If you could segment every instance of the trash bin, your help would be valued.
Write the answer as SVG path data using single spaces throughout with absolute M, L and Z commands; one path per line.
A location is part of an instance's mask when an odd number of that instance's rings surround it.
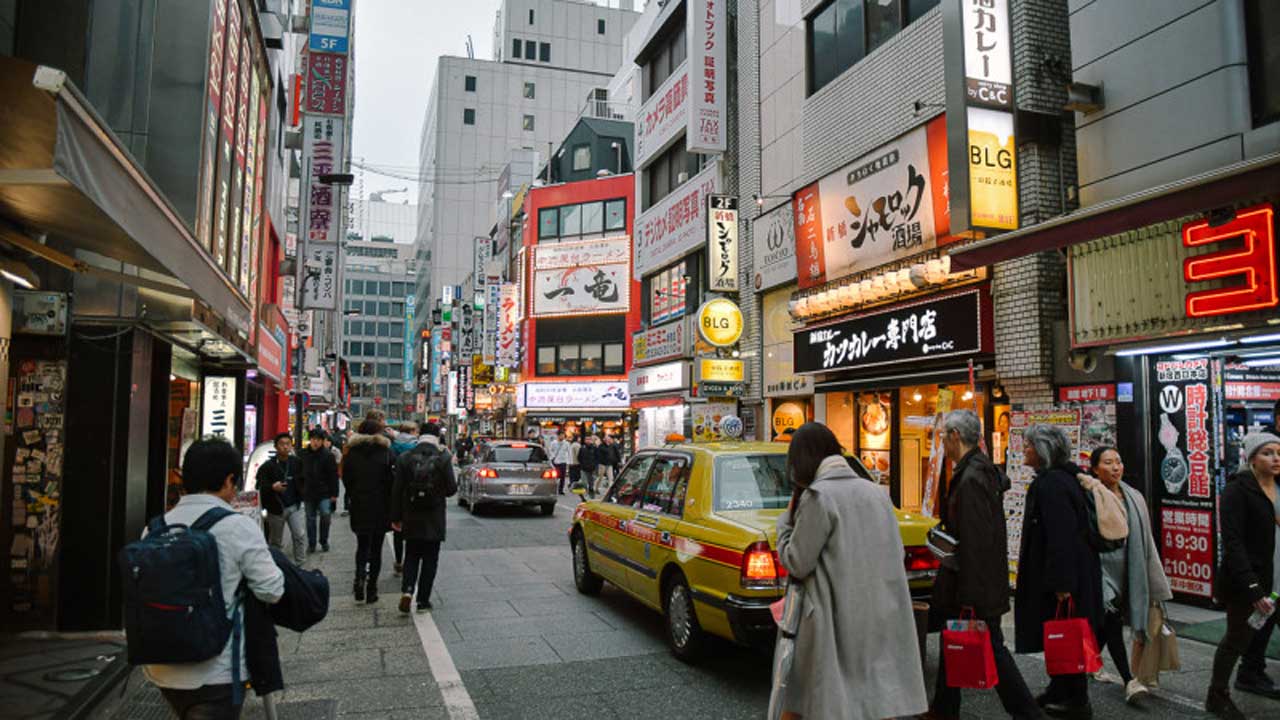
M 928 630 L 929 632 L 930 607 L 929 603 L 921 601 L 913 601 L 912 606 L 919 646 L 920 656 L 923 670 L 926 664 L 925 657 L 926 653 Z

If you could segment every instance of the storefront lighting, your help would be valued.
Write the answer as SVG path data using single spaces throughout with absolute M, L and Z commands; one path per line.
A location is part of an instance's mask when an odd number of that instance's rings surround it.
M 918 391 L 913 393 L 912 398 L 914 402 L 920 402 L 923 398 L 922 394 Z
M 1146 346 L 1134 348 L 1128 348 L 1115 352 L 1116 356 L 1122 357 L 1155 354 L 1168 354 L 1191 350 L 1200 350 L 1224 347 L 1233 344 L 1232 340 L 1220 339 L 1160 346 Z
M 1280 357 L 1273 357 L 1271 358 L 1262 358 L 1244 361 L 1243 364 L 1248 367 L 1280 366 Z
M 1247 344 L 1257 344 L 1271 342 L 1280 342 L 1280 333 L 1269 334 L 1239 338 L 1239 342 Z
M 972 391 L 966 390 L 962 396 L 962 401 L 968 401 L 972 400 L 974 395 Z

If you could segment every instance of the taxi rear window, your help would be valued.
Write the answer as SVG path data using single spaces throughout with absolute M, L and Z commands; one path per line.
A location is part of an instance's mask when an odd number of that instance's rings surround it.
M 715 462 L 714 485 L 714 495 L 715 509 L 721 511 L 771 509 L 784 509 L 791 499 L 792 487 L 786 471 L 786 456 L 781 454 L 761 454 L 757 455 L 737 455 L 718 457 Z
M 540 445 L 500 445 L 492 448 L 489 462 L 532 463 L 542 463 L 547 461 L 546 454 Z

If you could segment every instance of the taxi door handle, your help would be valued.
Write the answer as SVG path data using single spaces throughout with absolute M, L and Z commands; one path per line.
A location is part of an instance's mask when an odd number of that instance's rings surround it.
M 656 517 L 644 515 L 637 515 L 635 521 L 640 524 L 653 528 L 657 527 L 659 521 Z

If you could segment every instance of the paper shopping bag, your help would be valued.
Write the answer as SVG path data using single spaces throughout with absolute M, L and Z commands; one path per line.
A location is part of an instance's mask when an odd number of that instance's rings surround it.
M 1057 619 L 1045 622 L 1043 629 L 1044 654 L 1047 674 L 1051 676 L 1086 673 L 1093 673 L 1102 668 L 1102 661 L 1097 642 L 1087 620 L 1083 618 L 1071 617 L 1074 610 L 1073 601 L 1067 600 L 1066 617 L 1063 616 L 1063 603 L 1059 602 Z
M 962 620 L 948 622 L 942 637 L 947 687 L 986 689 L 994 687 L 998 684 L 998 679 L 989 629 L 984 621 Z

